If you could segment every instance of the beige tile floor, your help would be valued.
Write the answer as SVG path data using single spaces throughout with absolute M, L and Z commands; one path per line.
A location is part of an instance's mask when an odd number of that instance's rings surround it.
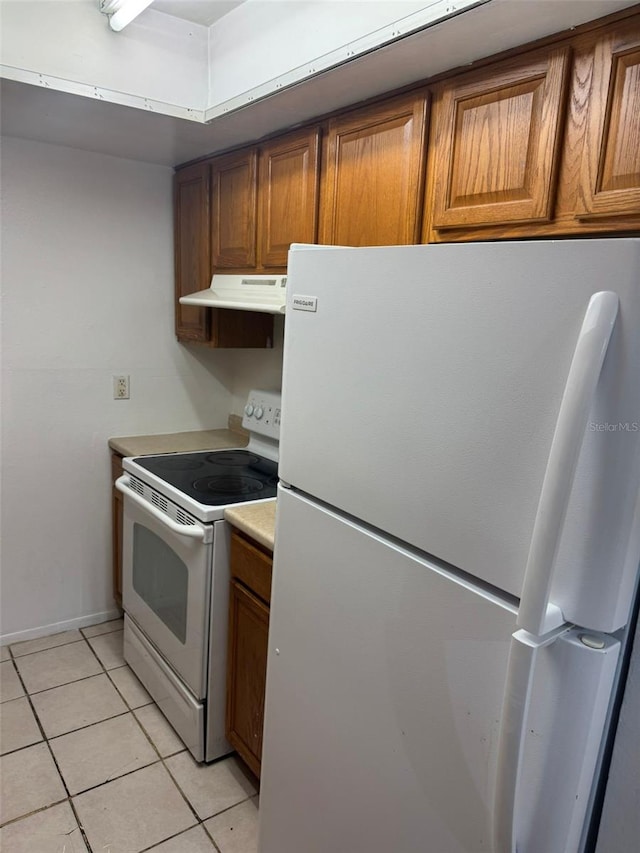
M 17 644 L 1 650 L 0 675 L 0 849 L 9 853 L 194 853 L 257 853 L 258 798 L 255 779 L 235 756 L 205 766 L 196 763 L 122 658 L 122 620 L 118 620 Z

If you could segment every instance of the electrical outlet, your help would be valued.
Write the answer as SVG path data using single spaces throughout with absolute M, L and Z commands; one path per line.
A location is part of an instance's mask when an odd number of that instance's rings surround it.
M 130 395 L 129 386 L 129 375 L 121 375 L 117 376 L 113 375 L 113 398 L 117 400 L 120 399 L 129 399 Z

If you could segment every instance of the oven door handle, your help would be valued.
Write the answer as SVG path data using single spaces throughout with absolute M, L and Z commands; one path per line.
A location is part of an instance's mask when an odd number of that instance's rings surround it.
M 179 524 L 147 501 L 143 499 L 129 487 L 127 475 L 123 475 L 115 481 L 115 488 L 137 504 L 152 516 L 175 533 L 190 538 L 204 540 L 207 531 L 200 527 Z

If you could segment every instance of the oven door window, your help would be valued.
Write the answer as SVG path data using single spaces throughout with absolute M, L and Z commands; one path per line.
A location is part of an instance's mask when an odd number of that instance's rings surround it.
M 133 550 L 132 581 L 134 590 L 155 613 L 183 645 L 186 641 L 187 625 L 189 571 L 187 566 L 165 542 L 153 532 L 141 524 L 135 523 L 133 527 Z

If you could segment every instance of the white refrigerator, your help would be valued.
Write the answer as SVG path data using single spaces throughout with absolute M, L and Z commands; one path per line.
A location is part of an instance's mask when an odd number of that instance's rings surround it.
M 640 239 L 612 239 L 370 248 L 292 247 L 289 257 L 278 500 L 268 661 L 260 814 L 260 853 L 572 853 L 592 848 L 632 626 L 640 555 Z

